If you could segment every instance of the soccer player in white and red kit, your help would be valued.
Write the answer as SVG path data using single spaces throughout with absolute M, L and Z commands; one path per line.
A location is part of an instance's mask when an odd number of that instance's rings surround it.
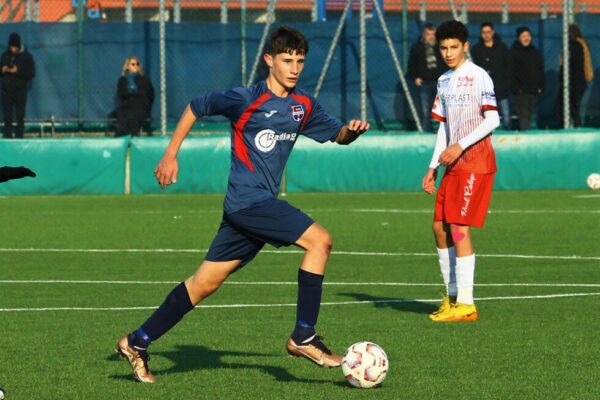
M 438 190 L 435 204 L 433 228 L 442 275 L 446 286 L 446 294 L 439 309 L 430 315 L 431 320 L 439 322 L 474 321 L 479 317 L 473 299 L 475 256 L 470 233 L 471 227 L 482 228 L 488 210 L 496 167 L 495 155 L 490 134 L 500 124 L 492 80 L 484 70 L 468 60 L 466 54 L 469 48 L 468 32 L 465 26 L 457 21 L 449 21 L 441 24 L 436 33 L 443 59 L 450 69 L 438 79 L 437 94 L 431 116 L 440 122 L 434 153 L 429 168 L 422 181 L 422 189 L 429 194 L 434 193 L 438 166 L 445 165 L 445 172 Z

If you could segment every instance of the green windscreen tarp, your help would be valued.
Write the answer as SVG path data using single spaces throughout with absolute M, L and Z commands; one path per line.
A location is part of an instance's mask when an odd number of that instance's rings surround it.
M 153 173 L 169 142 L 170 137 L 133 138 L 0 140 L 0 165 L 26 165 L 40 176 L 0 184 L 0 194 L 51 194 L 74 193 L 88 194 L 125 193 L 127 184 L 125 170 L 129 168 L 131 193 L 138 194 L 161 192 Z M 429 164 L 436 135 L 369 132 L 347 147 L 331 143 L 320 144 L 304 137 L 298 140 L 288 162 L 285 177 L 285 190 L 289 192 L 314 191 L 409 191 L 420 190 L 422 178 Z M 562 189 L 586 188 L 586 177 L 593 172 L 600 173 L 600 132 L 593 130 L 575 130 L 577 131 L 529 132 L 525 134 L 505 133 L 494 134 L 493 140 L 497 158 L 498 170 L 495 181 L 495 190 Z M 229 134 L 206 136 L 190 136 L 184 141 L 178 157 L 179 171 L 177 184 L 167 187 L 166 193 L 225 192 L 230 165 L 231 147 Z
M 129 138 L 70 138 L 63 139 L 0 140 L 0 166 L 25 166 L 33 170 L 37 175 L 35 179 L 27 178 L 7 182 L 0 184 L 0 194 L 65 194 L 69 193 L 86 194 L 116 194 L 124 192 L 125 184 L 125 166 L 126 156 Z

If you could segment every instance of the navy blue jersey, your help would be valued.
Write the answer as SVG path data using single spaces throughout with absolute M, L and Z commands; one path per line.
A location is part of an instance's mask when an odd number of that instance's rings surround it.
M 231 121 L 232 128 L 231 149 L 231 166 L 224 206 L 225 213 L 229 213 L 246 208 L 261 201 L 277 197 L 284 169 L 292 149 L 299 135 L 303 135 L 321 143 L 334 140 L 343 125 L 339 120 L 327 114 L 313 97 L 296 88 L 286 97 L 278 97 L 269 90 L 264 80 L 247 88 L 242 87 L 223 91 L 215 91 L 193 99 L 190 104 L 191 110 L 197 118 L 213 115 L 223 115 Z

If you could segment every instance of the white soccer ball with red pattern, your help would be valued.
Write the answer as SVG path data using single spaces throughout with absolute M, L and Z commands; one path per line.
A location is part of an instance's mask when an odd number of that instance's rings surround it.
M 348 382 L 353 386 L 360 388 L 370 388 L 382 383 L 385 379 L 389 368 L 389 364 L 387 356 L 383 349 L 375 343 L 365 341 L 354 344 L 347 349 L 343 356 L 342 363 L 342 371 Z
M 597 190 L 600 189 L 600 174 L 596 173 L 591 173 L 587 178 L 587 183 L 589 188 L 593 190 Z

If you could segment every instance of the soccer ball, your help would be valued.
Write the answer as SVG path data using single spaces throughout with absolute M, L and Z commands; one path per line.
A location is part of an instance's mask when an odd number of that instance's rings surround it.
M 600 189 L 600 174 L 598 173 L 591 173 L 587 178 L 587 184 L 589 188 L 593 190 L 597 190 Z
M 379 384 L 385 380 L 389 367 L 388 357 L 382 348 L 376 344 L 368 341 L 364 341 L 353 344 L 349 347 L 343 355 L 342 366 L 342 370 L 347 380 L 352 386 L 360 388 L 370 388 Z

